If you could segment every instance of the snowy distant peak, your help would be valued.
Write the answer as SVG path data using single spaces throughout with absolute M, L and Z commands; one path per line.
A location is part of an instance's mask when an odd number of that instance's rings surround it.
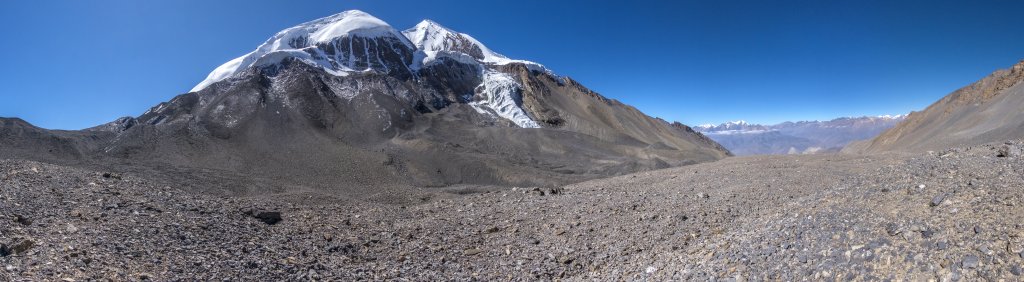
M 756 124 L 750 124 L 744 120 L 739 120 L 723 123 L 719 125 L 707 124 L 695 127 L 696 130 L 703 133 L 716 134 L 750 133 L 763 132 L 767 130 L 767 126 Z
M 286 58 L 296 58 L 320 67 L 335 75 L 344 75 L 348 72 L 369 70 L 390 67 L 381 58 L 389 55 L 410 56 L 415 48 L 407 38 L 385 22 L 362 11 L 351 10 L 308 22 L 280 31 L 261 45 L 254 51 L 223 64 L 210 73 L 206 79 L 193 88 L 191 92 L 199 91 L 212 84 L 230 77 L 251 67 L 277 63 Z
M 729 126 L 741 126 L 749 124 L 744 120 L 739 120 L 737 121 L 733 121 L 725 123 L 724 125 Z
M 839 127 L 870 126 L 870 124 L 894 124 L 904 119 L 907 115 L 902 114 L 898 115 L 865 116 L 857 117 L 843 117 L 825 121 L 789 121 L 771 125 L 751 124 L 743 120 L 727 122 L 718 125 L 710 124 L 706 124 L 695 127 L 695 130 L 707 134 L 729 134 L 762 133 L 772 131 L 786 130 L 794 128 L 804 128 L 808 127 L 825 128 Z

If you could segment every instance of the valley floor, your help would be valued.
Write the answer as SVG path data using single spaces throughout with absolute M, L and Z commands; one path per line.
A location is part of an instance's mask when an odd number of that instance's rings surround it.
M 173 183 L 130 173 L 96 171 L 18 160 L 0 160 L 0 280 L 219 280 L 601 280 L 840 280 L 863 279 L 941 280 L 1022 279 L 1024 244 L 1024 159 L 1020 155 L 1021 141 L 920 154 L 771 156 L 729 158 L 721 161 L 584 182 L 557 188 L 463 189 L 426 188 L 411 192 L 421 203 L 401 205 L 364 202 L 290 204 L 274 197 L 236 197 L 186 192 Z

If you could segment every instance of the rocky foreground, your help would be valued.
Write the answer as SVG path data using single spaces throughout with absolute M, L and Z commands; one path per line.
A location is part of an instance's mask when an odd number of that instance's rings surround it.
M 586 182 L 558 188 L 513 188 L 476 194 L 474 189 L 425 189 L 419 204 L 290 204 L 273 197 L 233 198 L 180 190 L 174 183 L 162 183 L 137 175 L 108 171 L 93 171 L 18 160 L 0 162 L 0 280 L 256 280 L 753 280 L 834 280 L 867 279 L 937 280 L 1024 279 L 1024 162 L 1019 141 L 915 155 L 836 155 L 744 157 Z

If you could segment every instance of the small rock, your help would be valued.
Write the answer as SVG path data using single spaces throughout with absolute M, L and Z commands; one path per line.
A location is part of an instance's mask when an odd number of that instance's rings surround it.
M 656 272 L 658 270 L 657 268 L 652 266 L 648 266 L 645 270 L 646 273 L 650 274 Z
M 1015 275 L 1019 276 L 1023 274 L 1021 273 L 1024 273 L 1024 269 L 1023 271 L 1020 265 L 1015 265 L 1010 268 L 1010 272 Z
M 279 223 L 282 219 L 280 212 L 266 211 L 258 211 L 252 210 L 247 213 L 251 216 L 269 225 L 273 225 Z
M 962 277 L 962 275 L 958 269 L 954 269 L 951 271 L 951 275 L 949 276 L 949 280 L 954 281 L 960 281 L 960 280 Z
M 1010 157 L 1015 157 L 1017 156 L 1019 151 L 1015 148 L 1008 145 L 1002 145 L 997 149 L 997 153 L 996 156 L 1001 158 Z
M 0 245 L 0 257 L 5 256 L 21 254 L 26 252 L 34 246 L 35 242 L 31 240 L 27 239 L 23 239 L 18 243 L 11 246 L 8 246 L 5 244 Z
M 986 246 L 982 246 L 978 248 L 978 251 L 986 255 L 991 255 L 995 253 Z
M 542 189 L 538 188 L 532 188 L 534 189 L 530 190 L 530 193 L 533 194 L 540 196 L 545 196 L 545 192 Z
M 978 257 L 973 255 L 968 255 L 963 259 L 962 266 L 963 268 L 967 268 L 972 269 L 977 267 L 980 265 L 980 261 Z
M 483 250 L 473 248 L 475 249 L 468 249 L 464 250 L 463 254 L 469 256 L 476 255 L 484 251 L 481 251 Z
M 924 238 L 930 238 L 934 235 L 935 231 L 931 230 L 922 230 L 921 232 L 921 236 Z
M 886 231 L 890 236 L 894 236 L 900 234 L 902 231 L 899 226 L 895 223 L 888 223 L 886 227 Z
M 982 230 L 980 226 L 975 226 L 973 229 L 974 233 L 979 234 L 983 231 Z
M 76 233 L 80 230 L 77 227 L 72 224 L 69 223 L 66 229 L 67 233 L 72 234 Z
M 33 222 L 32 220 L 26 217 L 16 214 L 15 215 L 15 221 L 20 224 L 27 226 L 32 224 Z
M 494 226 L 485 230 L 485 233 L 489 233 L 487 234 L 494 233 L 500 231 L 499 227 L 495 226 Z
M 934 197 L 930 203 L 928 204 L 933 207 L 938 206 L 944 201 L 944 199 L 945 195 L 941 195 L 941 194 L 939 195 Z

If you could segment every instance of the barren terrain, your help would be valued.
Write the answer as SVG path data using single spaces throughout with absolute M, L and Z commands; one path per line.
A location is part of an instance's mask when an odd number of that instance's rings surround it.
M 23 160 L 0 160 L 0 280 L 256 280 L 708 280 L 833 280 L 866 279 L 940 280 L 1020 279 L 1024 246 L 1024 205 L 1024 162 L 1019 141 L 917 154 L 835 155 L 736 157 L 714 162 L 601 179 L 559 187 L 486 187 L 410 188 L 400 192 L 405 200 L 301 201 L 299 196 L 232 196 L 210 188 L 172 177 L 150 178 L 140 173 L 73 168 Z

